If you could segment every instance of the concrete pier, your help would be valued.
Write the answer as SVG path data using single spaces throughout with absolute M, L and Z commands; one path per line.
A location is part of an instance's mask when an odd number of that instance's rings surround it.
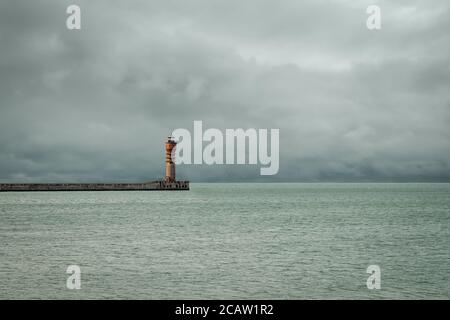
M 164 191 L 189 190 L 189 181 L 175 181 L 171 182 L 161 181 L 151 181 L 153 182 L 137 183 L 53 183 L 49 184 L 39 183 L 34 184 L 22 183 L 13 184 L 9 183 L 5 184 L 0 184 L 0 192 L 17 192 L 40 191 Z

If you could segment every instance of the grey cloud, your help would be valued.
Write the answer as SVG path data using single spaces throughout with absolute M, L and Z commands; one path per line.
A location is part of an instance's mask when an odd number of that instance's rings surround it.
M 381 31 L 371 32 L 365 28 L 365 8 L 374 1 L 222 1 L 63 1 L 49 0 L 34 2 L 20 0 L 0 2 L 0 181 L 78 181 L 147 180 L 163 176 L 163 139 L 173 128 L 192 128 L 193 120 L 203 120 L 205 127 L 230 128 L 280 128 L 280 171 L 277 176 L 261 177 L 257 166 L 181 166 L 178 171 L 180 178 L 202 181 L 450 181 L 450 140 L 449 51 L 449 7 L 447 1 L 376 1 L 382 8 L 383 26 Z M 82 31 L 70 31 L 65 28 L 65 8 L 74 2 L 82 7 Z

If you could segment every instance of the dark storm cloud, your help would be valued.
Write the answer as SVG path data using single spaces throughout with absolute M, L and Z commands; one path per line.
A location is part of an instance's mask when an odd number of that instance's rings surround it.
M 184 178 L 203 181 L 450 181 L 450 132 L 448 125 L 450 119 L 449 8 L 447 1 L 283 1 L 253 0 L 244 2 L 216 0 L 190 1 L 1 1 L 0 8 L 0 181 L 43 181 L 142 180 L 158 178 L 163 175 L 163 139 L 171 130 L 179 127 L 192 129 L 192 120 L 203 120 L 205 127 L 228 128 L 280 128 L 280 171 L 277 176 L 259 177 L 259 166 L 181 166 L 178 172 Z M 82 31 L 70 31 L 65 28 L 66 6 L 77 3 L 82 8 Z M 382 30 L 374 32 L 365 29 L 366 9 L 369 4 L 379 4 L 382 10 Z

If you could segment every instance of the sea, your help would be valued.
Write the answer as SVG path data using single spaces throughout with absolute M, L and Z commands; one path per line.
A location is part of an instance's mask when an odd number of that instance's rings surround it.
M 450 299 L 450 184 L 370 183 L 223 183 L 191 183 L 191 191 L 62 192 L 0 193 L 0 299 Z M 69 266 L 78 266 L 79 289 L 73 289 L 73 275 Z M 379 271 L 372 275 L 373 266 Z

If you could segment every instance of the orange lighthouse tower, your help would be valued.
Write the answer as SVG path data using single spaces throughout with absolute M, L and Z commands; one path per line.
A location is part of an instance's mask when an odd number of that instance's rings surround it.
M 174 154 L 176 146 L 177 143 L 176 143 L 171 136 L 169 136 L 165 144 L 166 154 L 166 172 L 165 181 L 168 182 L 174 182 L 176 181 L 175 162 L 174 164 L 175 156 Z

